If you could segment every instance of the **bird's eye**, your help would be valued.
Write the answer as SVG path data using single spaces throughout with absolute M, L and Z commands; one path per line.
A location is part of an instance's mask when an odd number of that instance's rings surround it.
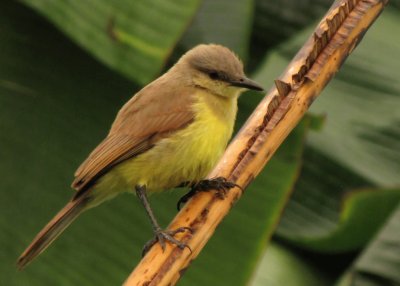
M 214 80 L 219 79 L 219 75 L 218 72 L 214 71 L 210 72 L 209 73 L 209 77 Z

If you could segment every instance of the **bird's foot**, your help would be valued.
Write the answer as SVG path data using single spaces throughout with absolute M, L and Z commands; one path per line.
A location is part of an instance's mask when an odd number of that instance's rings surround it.
M 163 251 L 163 253 L 166 247 L 166 242 L 177 245 L 180 249 L 188 248 L 191 252 L 192 252 L 191 248 L 185 243 L 180 241 L 173 237 L 178 233 L 181 233 L 187 231 L 192 232 L 192 229 L 189 227 L 181 227 L 174 230 L 165 230 L 159 229 L 155 231 L 155 237 L 146 243 L 143 248 L 142 252 L 142 256 L 144 256 L 152 247 L 154 245 L 158 242 L 160 245 Z
M 180 210 L 182 204 L 184 204 L 192 197 L 196 194 L 200 192 L 204 192 L 212 190 L 217 190 L 217 195 L 221 200 L 225 197 L 227 192 L 234 187 L 238 187 L 239 189 L 243 190 L 239 185 L 233 182 L 229 181 L 223 177 L 217 177 L 215 178 L 202 180 L 197 183 L 193 185 L 189 192 L 180 198 L 177 204 L 177 209 Z

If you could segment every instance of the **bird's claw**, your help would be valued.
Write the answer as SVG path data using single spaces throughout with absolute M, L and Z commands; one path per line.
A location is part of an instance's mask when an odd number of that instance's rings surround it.
M 205 192 L 211 190 L 217 190 L 216 196 L 221 199 L 225 198 L 227 192 L 234 187 L 237 187 L 243 191 L 243 189 L 237 184 L 233 182 L 229 181 L 223 177 L 217 177 L 215 178 L 202 180 L 197 183 L 191 188 L 189 192 L 180 198 L 177 204 L 177 209 L 180 210 L 182 204 L 185 204 L 191 197 L 200 192 Z
M 191 248 L 185 243 L 180 241 L 173 237 L 178 233 L 179 233 L 187 231 L 192 232 L 192 229 L 189 227 L 180 227 L 174 230 L 164 230 L 158 229 L 160 230 L 155 231 L 155 237 L 147 242 L 144 246 L 142 252 L 142 256 L 144 256 L 152 247 L 154 245 L 158 242 L 160 245 L 164 253 L 166 246 L 166 241 L 177 246 L 181 249 L 188 248 L 190 252 L 192 252 Z

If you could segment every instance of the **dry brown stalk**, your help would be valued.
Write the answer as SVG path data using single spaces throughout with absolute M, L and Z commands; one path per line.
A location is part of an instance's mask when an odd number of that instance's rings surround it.
M 275 85 L 261 102 L 229 146 L 224 155 L 214 170 L 209 174 L 209 178 L 221 176 L 235 182 L 244 188 L 252 181 L 262 169 L 283 141 L 300 120 L 311 104 L 338 70 L 344 61 L 360 41 L 366 31 L 387 4 L 385 0 L 344 0 L 335 2 L 306 43 L 298 53 L 280 78 L 275 81 Z M 217 226 L 241 196 L 242 192 L 238 187 L 230 190 L 223 201 L 212 192 L 199 194 L 189 201 L 170 224 L 169 228 L 174 229 L 183 226 L 192 227 L 193 233 L 178 234 L 177 238 L 187 243 L 193 251 L 182 249 L 169 245 L 164 253 L 158 245 L 152 248 L 137 266 L 125 282 L 124 286 L 148 286 L 175 285 L 192 260 L 196 257 L 214 232 Z

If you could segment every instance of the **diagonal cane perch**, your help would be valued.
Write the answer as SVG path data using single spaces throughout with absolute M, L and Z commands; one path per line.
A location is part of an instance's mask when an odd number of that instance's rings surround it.
M 245 188 L 263 168 L 286 137 L 299 121 L 322 90 L 338 70 L 344 61 L 361 40 L 365 32 L 378 16 L 388 1 L 370 0 L 344 0 L 335 2 L 302 48 L 291 62 L 286 70 L 256 109 L 230 145 L 214 170 L 209 174 L 209 178 L 222 176 Z M 170 224 L 169 228 L 174 229 L 183 225 L 191 227 L 193 232 L 177 235 L 177 238 L 188 244 L 192 250 L 182 249 L 168 245 L 164 253 L 159 246 L 152 248 L 132 272 L 125 282 L 124 286 L 148 286 L 175 285 L 184 271 L 199 253 L 213 233 L 218 225 L 234 204 L 242 196 L 242 191 L 238 188 L 233 188 L 227 194 L 223 201 L 211 192 L 199 194 L 192 198 Z

